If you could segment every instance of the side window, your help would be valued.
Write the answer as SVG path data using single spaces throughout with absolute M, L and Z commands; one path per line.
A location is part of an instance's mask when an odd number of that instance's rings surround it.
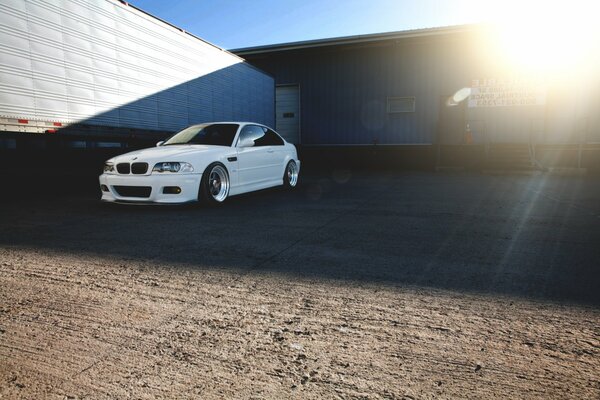
M 273 131 L 269 129 L 267 132 L 268 136 L 269 134 L 271 138 L 272 145 L 279 145 L 283 146 L 284 145 L 284 141 L 283 140 L 278 134 Z
M 256 146 L 280 146 L 284 144 L 283 140 L 273 131 L 269 129 L 265 128 L 262 128 L 264 132 L 264 136 L 258 140 L 256 142 Z
M 265 135 L 263 128 L 255 125 L 246 125 L 242 130 L 238 139 L 238 143 L 244 140 L 249 139 L 253 140 L 256 146 L 260 146 L 260 141 Z

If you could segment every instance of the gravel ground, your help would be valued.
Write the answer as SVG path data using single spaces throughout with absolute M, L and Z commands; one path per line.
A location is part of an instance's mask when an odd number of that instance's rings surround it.
M 600 399 L 600 185 L 595 177 L 563 177 L 546 174 L 502 175 L 405 173 L 354 175 L 346 170 L 307 178 L 294 193 L 272 190 L 230 199 L 221 208 L 112 206 L 98 203 L 96 194 L 41 196 L 17 202 L 12 198 L 0 204 L 0 398 L 207 398 L 349 398 L 430 399 L 457 398 Z

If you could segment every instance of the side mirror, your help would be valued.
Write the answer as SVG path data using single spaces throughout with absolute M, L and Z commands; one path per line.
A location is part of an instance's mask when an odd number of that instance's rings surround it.
M 253 139 L 251 138 L 247 138 L 239 141 L 238 146 L 239 147 L 253 147 L 254 145 L 255 144 Z
M 160 141 L 156 143 L 156 147 L 159 147 L 163 145 L 164 141 Z

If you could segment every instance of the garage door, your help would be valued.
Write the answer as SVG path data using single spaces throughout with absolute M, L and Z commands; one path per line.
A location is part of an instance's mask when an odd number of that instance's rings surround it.
M 299 89 L 297 85 L 288 85 L 284 86 L 276 86 L 276 131 L 288 142 L 296 144 L 300 143 Z

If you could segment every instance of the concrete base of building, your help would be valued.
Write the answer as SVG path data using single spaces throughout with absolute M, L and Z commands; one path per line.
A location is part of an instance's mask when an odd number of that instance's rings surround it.
M 531 147 L 527 144 L 501 145 L 490 151 L 490 146 L 480 144 L 472 145 L 375 145 L 353 146 L 298 146 L 300 157 L 303 161 L 303 168 L 316 169 L 327 168 L 373 169 L 442 170 L 489 170 L 554 171 L 577 170 L 579 174 L 583 171 L 587 173 L 600 173 L 600 145 L 592 144 L 535 145 Z
M 332 146 L 324 145 L 322 146 L 298 146 L 299 156 L 303 163 L 303 168 L 319 169 L 324 168 L 332 169 L 341 168 L 373 170 L 382 169 L 388 169 L 435 170 L 435 160 L 436 154 L 434 146 L 428 145 L 382 145 Z

